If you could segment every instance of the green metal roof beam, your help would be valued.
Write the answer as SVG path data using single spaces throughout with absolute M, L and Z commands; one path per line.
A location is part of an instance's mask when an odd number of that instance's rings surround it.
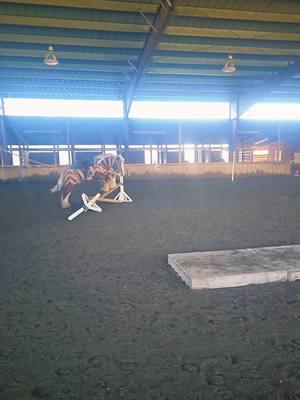
M 64 45 L 77 46 L 90 47 L 113 48 L 128 48 L 139 49 L 143 48 L 144 42 L 142 41 L 118 40 L 96 39 L 90 38 L 68 37 L 57 36 L 53 35 L 49 36 L 43 35 L 33 35 L 11 34 L 0 33 L 0 42 L 28 43 L 37 44 L 49 44 L 50 41 L 52 45 Z M 300 56 L 300 50 L 299 53 Z
M 165 30 L 170 19 L 175 12 L 176 2 L 177 0 L 163 0 L 159 8 L 154 20 L 153 25 L 150 30 L 143 49 L 136 66 L 136 70 L 130 83 L 125 97 L 125 106 L 126 116 L 128 116 L 137 86 L 139 82 L 147 64 L 152 56 Z
M 22 78 L 7 78 L 1 79 L 2 85 L 16 87 L 44 87 L 73 88 L 81 88 L 86 89 L 90 88 L 107 90 L 114 89 L 120 89 L 124 88 L 125 82 L 121 84 L 118 82 L 104 82 L 77 80 L 69 80 L 66 87 L 66 83 L 63 79 L 33 78 Z M 151 90 L 156 91 L 195 91 L 199 90 L 201 92 L 225 92 L 238 91 L 241 87 L 232 83 L 231 85 L 217 84 L 213 85 L 205 83 L 199 84 L 193 84 L 179 83 L 181 84 L 155 83 L 144 82 L 139 85 L 138 91 L 147 91 Z M 297 88 L 283 89 L 282 93 L 299 93 L 300 89 L 298 86 Z M 248 86 L 251 86 L 250 82 Z
M 201 37 L 208 37 L 235 38 L 242 39 L 263 40 L 267 40 L 296 41 L 300 41 L 300 33 L 290 33 L 284 32 L 249 30 L 209 28 L 190 27 L 168 26 L 165 32 L 166 35 L 186 36 Z
M 89 38 L 85 38 L 54 36 L 10 34 L 0 33 L 0 42 L 17 43 L 43 44 L 47 45 L 51 42 L 52 45 L 81 46 L 85 47 L 116 48 L 141 49 L 144 45 L 144 41 L 118 40 L 95 39 Z M 222 53 L 243 54 L 269 55 L 290 56 L 300 56 L 300 49 L 292 48 L 278 48 L 250 46 L 234 46 L 230 45 L 226 46 L 220 45 L 212 45 L 184 43 L 160 42 L 157 47 L 158 50 L 167 51 L 190 52 Z
M 224 76 L 224 72 L 219 68 L 212 68 L 208 69 L 204 67 L 194 68 L 154 67 L 146 67 L 145 72 L 149 74 L 160 74 L 193 75 Z M 61 63 L 55 67 L 56 71 L 67 70 L 105 72 L 119 72 L 132 73 L 133 71 L 131 66 L 125 66 L 105 64 L 85 64 L 81 63 L 75 64 L 71 63 L 65 64 Z M 46 70 L 50 69 L 41 62 L 31 61 L 17 61 L 0 58 L 1 66 L 8 68 L 32 68 Z M 235 72 L 236 77 L 240 76 L 261 78 L 263 75 L 256 70 L 244 70 L 240 69 Z M 275 70 L 264 70 L 263 76 L 267 76 L 273 74 Z
M 7 86 L 19 88 L 32 87 L 58 88 L 66 88 L 66 82 L 63 80 L 58 81 L 53 79 L 49 80 L 32 80 L 28 81 L 24 80 L 10 80 L 4 79 L 0 81 L 3 86 Z M 112 85 L 105 85 L 104 82 L 102 84 L 98 82 L 92 82 L 88 83 L 86 82 L 82 83 L 81 81 L 73 82 L 68 81 L 67 88 L 97 89 L 106 90 L 106 91 L 111 90 L 122 90 L 122 86 L 116 82 Z
M 17 25 L 26 26 L 24 25 L 32 26 L 36 26 L 58 28 L 76 29 L 99 30 L 115 32 L 124 32 L 147 33 L 149 29 L 149 26 L 145 24 L 134 24 L 120 23 L 97 21 L 75 20 L 71 19 L 57 18 L 50 18 L 32 17 L 22 16 L 0 15 L 0 24 Z
M 47 79 L 51 80 L 53 79 L 67 81 L 66 84 L 72 80 L 88 81 L 100 83 L 101 81 L 106 82 L 124 82 L 128 81 L 123 73 L 115 76 L 108 75 L 104 73 L 98 72 L 91 73 L 87 71 L 86 72 L 82 71 L 73 72 L 60 70 L 61 71 L 51 71 L 44 69 L 39 70 L 33 69 L 28 69 L 24 70 L 23 68 L 18 69 L 12 68 L 7 69 L 9 70 L 0 69 L 0 78 L 14 78 L 43 79 Z
M 188 43 L 182 43 L 162 42 L 156 47 L 160 50 L 164 50 L 193 52 L 207 52 L 231 54 L 246 54 L 269 55 L 283 55 L 300 56 L 300 49 L 282 48 L 278 48 L 251 46 L 234 46 L 230 45 L 226 46 L 220 45 L 211 45 Z
M 299 9 L 299 14 L 294 14 L 296 13 L 291 14 L 278 12 L 279 13 L 264 11 L 266 12 L 225 9 L 197 7 L 182 6 L 178 6 L 178 10 L 176 14 L 180 16 L 184 16 L 206 18 L 237 20 L 257 21 L 266 22 L 296 23 L 300 23 L 300 6 Z
M 176 13 L 178 16 L 182 16 L 219 19 L 256 21 L 269 22 L 294 23 L 300 23 L 300 6 L 298 13 L 267 12 L 240 10 L 232 10 L 216 8 L 212 8 L 178 5 Z M 139 2 L 117 1 L 110 1 L 100 0 L 96 2 L 95 0 L 71 0 L 73 1 L 65 0 L 6 0 L 7 3 L 38 5 L 62 7 L 90 9 L 123 12 L 138 12 L 151 13 L 155 14 L 157 10 L 157 5 Z
M 11 69 L 5 70 L 0 70 L 0 78 L 7 78 L 50 79 L 59 79 L 68 81 L 73 80 L 95 81 L 98 82 L 103 81 L 107 82 L 111 81 L 128 82 L 124 74 L 114 75 L 109 75 L 99 72 L 79 71 L 75 72 L 70 71 L 42 69 L 31 69 L 17 68 Z M 171 84 L 193 84 L 222 85 L 230 85 L 234 84 L 239 85 L 251 85 L 260 83 L 262 80 L 248 78 L 244 79 L 240 77 L 232 76 L 230 78 L 226 76 L 213 77 L 181 75 L 162 75 L 146 74 L 141 78 L 140 82 L 149 84 L 153 83 L 158 84 L 164 83 Z M 289 82 L 289 86 L 296 86 L 300 85 L 300 78 L 298 84 L 295 78 L 293 82 Z
M 55 67 L 56 71 L 68 70 L 73 71 L 71 70 L 82 71 L 109 72 L 132 73 L 132 67 L 128 66 L 113 65 L 107 64 L 82 64 L 62 63 Z M 17 61 L 0 58 L 1 67 L 14 68 L 34 68 L 44 70 L 49 70 L 49 68 L 41 62 L 33 61 L 23 61 L 17 60 Z
M 78 29 L 99 30 L 115 32 L 124 32 L 147 33 L 149 29 L 149 25 L 139 24 L 131 24 L 111 22 L 77 20 L 58 18 L 60 19 L 52 18 L 29 17 L 23 16 L 14 16 L 0 15 L 0 24 L 39 26 L 44 27 Z M 269 40 L 273 41 L 277 40 L 284 41 L 300 41 L 300 33 L 292 33 L 272 31 L 243 30 L 233 29 L 222 29 L 178 26 L 168 26 L 165 30 L 165 35 L 178 36 L 210 37 L 233 38 L 259 40 Z
M 100 61 L 117 61 L 115 62 L 123 61 L 127 64 L 128 60 L 136 62 L 139 57 L 131 54 L 118 54 L 81 52 L 69 51 L 55 51 L 58 59 L 62 58 L 66 59 Z M 224 58 L 210 57 L 212 58 L 202 57 L 168 56 L 152 56 L 151 63 L 175 64 L 184 65 L 199 65 L 203 64 L 210 65 L 218 65 L 223 66 L 224 62 Z M 34 57 L 42 59 L 45 55 L 45 51 L 41 50 L 24 49 L 4 48 L 0 48 L 0 56 L 29 57 Z M 274 61 L 272 60 L 268 61 L 262 60 L 240 59 L 235 56 L 235 65 L 250 67 L 252 66 L 265 67 L 284 67 L 288 65 L 289 61 Z
M 122 12 L 140 12 L 156 14 L 158 8 L 158 4 L 144 3 L 123 1 L 89 0 L 71 0 L 73 1 L 67 0 L 6 0 L 7 3 L 36 5 L 49 6 L 59 7 L 87 9 L 102 10 Z
M 127 54 L 122 54 L 96 53 L 81 52 L 71 51 L 56 51 L 58 59 L 64 58 L 62 59 L 84 60 L 97 61 L 106 61 L 125 62 L 127 67 L 127 60 L 136 61 L 138 58 L 138 56 Z M 28 57 L 38 58 L 43 59 L 45 55 L 45 51 L 41 50 L 22 49 L 0 48 L 0 56 Z

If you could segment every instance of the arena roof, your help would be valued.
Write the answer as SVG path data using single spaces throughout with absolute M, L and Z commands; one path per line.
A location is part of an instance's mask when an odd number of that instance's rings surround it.
M 14 0 L 0 2 L 0 93 L 2 97 L 44 97 L 51 98 L 126 99 L 129 103 L 134 99 L 231 100 L 249 92 L 247 101 L 254 98 L 275 101 L 300 101 L 300 2 L 292 0 L 254 0 L 250 1 L 206 0 L 136 0 L 132 1 L 90 0 Z M 46 66 L 43 61 L 49 45 L 53 46 L 60 64 L 54 67 Z M 221 70 L 229 54 L 233 56 L 236 69 L 235 73 L 227 74 Z

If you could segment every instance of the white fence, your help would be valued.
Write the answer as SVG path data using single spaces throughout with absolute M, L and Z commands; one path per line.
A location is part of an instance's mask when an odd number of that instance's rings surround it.
M 129 164 L 156 164 L 179 163 L 197 163 L 220 162 L 229 162 L 229 148 L 228 144 L 184 144 L 180 145 L 174 144 L 162 145 L 129 145 L 126 149 L 124 145 L 76 145 L 72 146 L 64 145 L 9 145 L 6 151 L 6 160 L 2 159 L 2 165 L 22 166 L 35 165 L 69 165 L 77 161 L 90 160 L 97 154 L 102 153 L 122 154 L 125 158 L 125 162 Z

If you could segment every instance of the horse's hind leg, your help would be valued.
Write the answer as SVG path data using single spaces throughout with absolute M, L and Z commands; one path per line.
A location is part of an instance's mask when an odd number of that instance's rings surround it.
M 64 198 L 62 193 L 61 198 L 61 207 L 64 208 L 69 208 L 71 207 L 70 200 L 69 202 L 71 193 L 72 192 L 68 193 Z
M 64 174 L 61 174 L 55 186 L 50 189 L 50 192 L 53 193 L 58 192 L 62 189 L 64 177 Z

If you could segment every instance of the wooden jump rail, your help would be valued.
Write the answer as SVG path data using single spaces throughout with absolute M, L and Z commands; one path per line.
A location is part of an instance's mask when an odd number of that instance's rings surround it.
M 99 202 L 115 203 L 116 204 L 121 202 L 118 200 L 107 198 L 107 196 L 114 192 L 116 190 L 121 187 L 121 184 L 118 184 L 117 186 L 109 191 L 104 193 L 102 196 L 98 197 L 96 201 Z

